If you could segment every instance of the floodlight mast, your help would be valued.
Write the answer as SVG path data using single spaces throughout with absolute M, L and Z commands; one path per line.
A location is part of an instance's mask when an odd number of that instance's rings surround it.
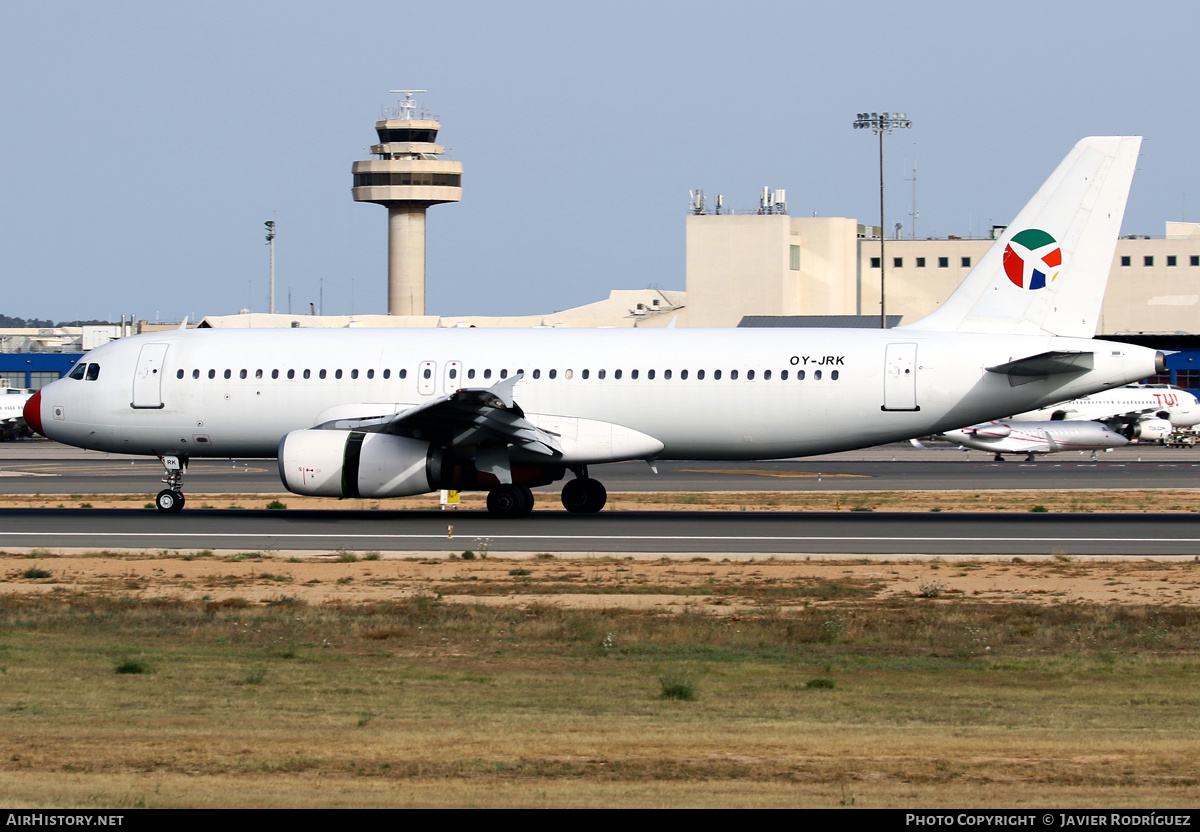
M 271 314 L 275 314 L 275 254 L 274 250 L 275 230 L 276 222 L 267 220 L 264 224 L 267 230 L 266 237 L 266 243 L 269 247 L 270 251 L 270 273 L 269 296 L 269 310 Z
M 886 231 L 884 197 L 885 197 L 884 154 L 884 135 L 895 129 L 912 127 L 912 123 L 904 113 L 859 113 L 853 123 L 854 129 L 870 129 L 879 136 L 880 202 L 880 236 L 881 328 L 887 329 L 885 286 L 885 243 Z

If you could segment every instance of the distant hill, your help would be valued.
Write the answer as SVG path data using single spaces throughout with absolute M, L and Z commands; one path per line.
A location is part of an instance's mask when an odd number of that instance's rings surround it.
M 18 317 L 12 317 L 0 314 L 0 328 L 35 328 L 76 327 L 92 325 L 110 325 L 109 321 L 95 320 L 86 320 L 64 321 L 57 323 L 47 319 L 26 319 Z

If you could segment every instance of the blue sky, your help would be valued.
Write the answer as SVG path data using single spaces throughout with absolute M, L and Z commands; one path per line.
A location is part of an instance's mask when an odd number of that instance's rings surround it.
M 277 221 L 277 309 L 300 312 L 323 293 L 326 314 L 385 312 L 386 211 L 351 200 L 351 162 L 367 157 L 375 120 L 395 87 L 428 89 L 419 99 L 443 120 L 440 139 L 464 165 L 464 202 L 430 208 L 428 227 L 428 309 L 431 314 L 529 314 L 566 308 L 605 297 L 611 288 L 684 288 L 684 223 L 689 187 L 725 195 L 729 207 L 753 208 L 762 185 L 787 189 L 790 212 L 878 219 L 877 145 L 870 133 L 850 129 L 857 111 L 906 111 L 915 125 L 888 138 L 888 224 L 909 222 L 912 156 L 918 167 L 919 236 L 975 233 L 1011 218 L 1077 139 L 1094 133 L 1146 135 L 1123 232 L 1161 235 L 1166 219 L 1200 219 L 1200 189 L 1195 148 L 1197 63 L 1193 43 L 1200 7 L 1193 3 L 916 3 L 695 2 L 347 4 L 300 2 L 13 2 L 0 13 L 0 104 L 4 128 L 0 144 L 2 313 L 59 320 L 127 315 L 165 319 L 266 309 L 268 264 L 262 221 Z

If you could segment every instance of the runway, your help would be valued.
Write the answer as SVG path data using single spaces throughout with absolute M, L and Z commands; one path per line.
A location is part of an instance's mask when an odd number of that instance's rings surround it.
M 912 514 L 886 513 L 606 512 L 588 517 L 547 511 L 519 520 L 497 520 L 484 512 L 249 510 L 195 509 L 172 516 L 149 510 L 49 509 L 0 509 L 0 549 L 58 548 L 275 551 L 320 552 L 355 551 L 452 553 L 487 548 L 498 554 L 507 552 L 621 556 L 628 554 L 699 555 L 718 558 L 727 555 L 1114 555 L 1195 557 L 1200 550 L 1200 516 L 1117 514 Z
M 943 490 L 1142 488 L 1191 488 L 1200 483 L 1200 452 L 1149 446 L 1134 446 L 1103 454 L 1097 463 L 1084 454 L 1056 454 L 1026 464 L 1018 457 L 999 463 L 983 452 L 917 450 L 906 443 L 796 460 L 761 462 L 747 461 L 657 462 L 657 475 L 643 461 L 594 466 L 590 474 L 604 482 L 609 491 L 798 491 L 930 489 Z M 150 497 L 161 488 L 162 467 L 156 459 L 120 457 L 70 448 L 49 442 L 32 440 L 0 444 L 0 494 L 52 494 L 141 493 Z M 282 493 L 276 460 L 193 459 L 185 480 L 185 492 L 192 494 L 239 493 Z M 540 490 L 559 491 L 561 483 Z

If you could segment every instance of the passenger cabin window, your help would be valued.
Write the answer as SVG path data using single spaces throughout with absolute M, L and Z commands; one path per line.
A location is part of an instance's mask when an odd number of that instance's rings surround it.
M 390 378 L 391 373 L 390 369 L 385 369 L 382 375 L 385 380 Z M 471 371 L 472 375 L 473 378 L 473 371 Z
M 294 379 L 295 377 L 295 370 L 290 368 L 287 372 L 287 378 L 290 379 Z
M 311 370 L 307 369 L 306 368 L 303 372 L 303 378 L 308 380 L 311 376 Z
M 335 369 L 335 379 L 341 379 L 343 375 L 343 371 L 341 369 L 337 369 L 336 371 Z
M 199 369 L 194 369 L 192 374 L 192 378 L 194 379 L 198 379 L 200 377 L 200 373 Z
M 325 369 L 321 369 L 318 374 L 319 378 L 324 380 L 327 376 L 327 372 Z
M 230 379 L 232 375 L 231 370 L 229 369 L 225 369 L 223 374 L 225 379 Z
M 248 373 L 246 369 L 241 369 L 240 372 L 239 377 L 242 379 L 246 379 L 248 375 Z
M 356 380 L 359 376 L 359 371 L 356 369 L 351 369 L 351 378 Z M 429 371 L 427 369 L 426 374 L 427 379 Z
M 208 372 L 208 378 L 211 379 L 215 379 L 216 375 L 216 373 L 215 369 L 210 369 Z
M 367 378 L 369 379 L 373 379 L 374 377 L 375 372 L 372 368 L 367 371 Z
M 184 370 L 180 368 L 177 372 L 177 378 L 179 379 L 183 379 L 184 377 Z
M 272 369 L 271 375 L 272 379 L 278 379 L 279 375 L 279 373 L 278 369 L 274 369 L 273 371 Z

